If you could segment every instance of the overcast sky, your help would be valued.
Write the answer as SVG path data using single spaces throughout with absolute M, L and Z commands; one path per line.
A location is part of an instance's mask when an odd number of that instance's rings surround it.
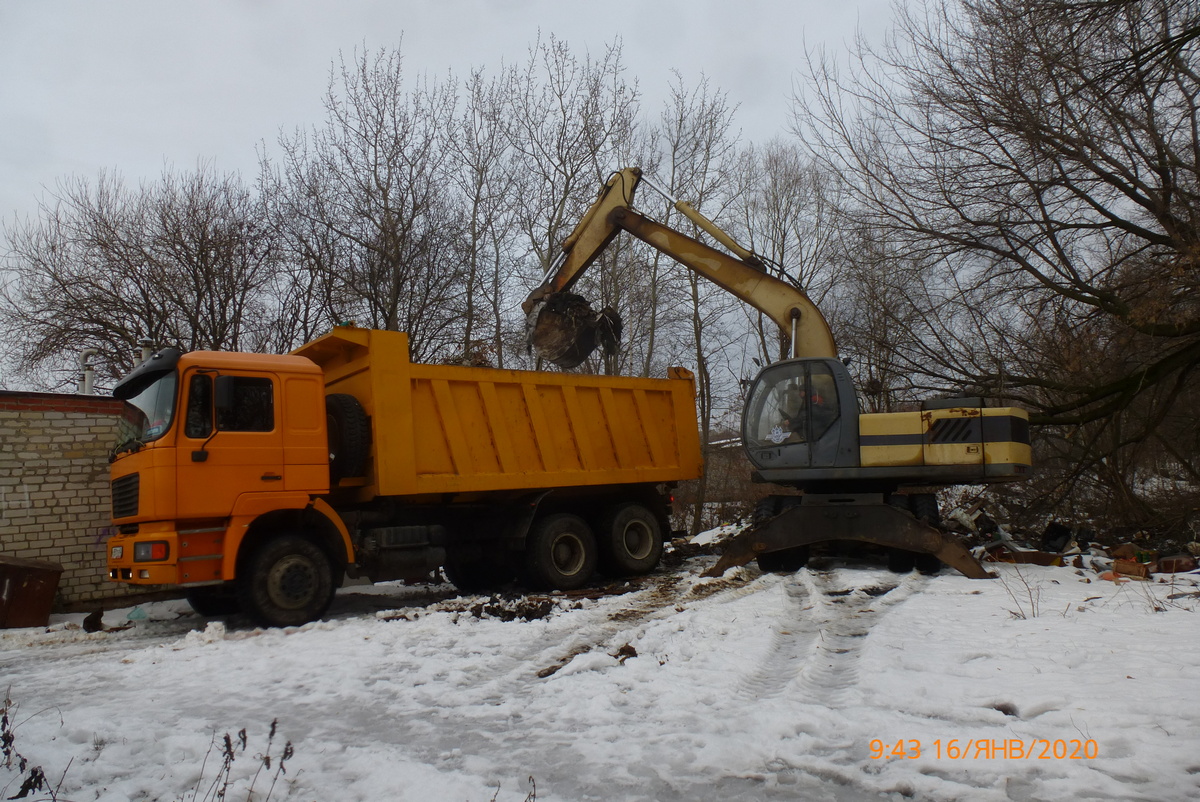
M 321 102 L 331 63 L 342 50 L 402 46 L 407 74 L 464 75 L 474 66 L 496 73 L 502 64 L 522 61 L 539 35 L 559 37 L 578 55 L 598 54 L 619 35 L 629 76 L 638 80 L 647 107 L 655 112 L 675 68 L 692 85 L 703 73 L 740 108 L 737 121 L 747 138 L 760 142 L 786 130 L 791 90 L 807 46 L 844 50 L 859 28 L 871 39 L 880 39 L 891 17 L 889 0 L 644 0 L 639 3 L 601 3 L 561 0 L 223 0 L 184 2 L 161 0 L 0 0 L 0 219 L 33 213 L 38 196 L 72 173 L 93 179 L 102 169 L 115 170 L 131 181 L 160 175 L 164 164 L 190 170 L 203 158 L 221 170 L 254 171 L 258 143 L 273 146 L 279 131 L 322 122 Z

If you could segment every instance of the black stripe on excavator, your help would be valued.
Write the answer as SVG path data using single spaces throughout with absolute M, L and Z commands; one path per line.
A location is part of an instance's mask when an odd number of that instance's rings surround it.
M 926 433 L 917 433 L 886 435 L 859 435 L 859 447 L 901 446 L 913 445 L 994 442 L 1014 442 L 1029 445 L 1029 427 L 1027 419 L 1016 416 L 989 416 L 984 417 L 936 419 Z
M 950 443 L 975 443 L 980 442 L 982 429 L 980 417 L 969 417 L 967 418 L 940 418 L 933 421 L 928 431 L 928 441 L 935 444 Z

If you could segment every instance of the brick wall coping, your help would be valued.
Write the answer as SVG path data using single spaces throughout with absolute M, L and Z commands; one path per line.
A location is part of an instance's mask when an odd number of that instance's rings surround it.
M 32 411 L 36 410 L 93 414 L 100 414 L 120 416 L 124 414 L 126 402 L 108 396 L 12 391 L 0 391 L 0 410 L 21 411 Z

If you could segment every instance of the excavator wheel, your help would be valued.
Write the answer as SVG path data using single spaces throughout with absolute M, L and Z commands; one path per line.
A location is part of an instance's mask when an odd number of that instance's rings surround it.
M 757 565 L 762 573 L 794 573 L 807 564 L 811 552 L 807 545 L 763 554 L 756 558 Z M 799 498 L 780 496 L 766 496 L 755 504 L 751 522 L 758 524 L 769 520 L 799 502 Z
M 918 555 L 914 552 L 896 548 L 889 548 L 887 553 L 888 565 L 888 570 L 895 573 L 906 573 L 910 572 L 914 569 Z
M 911 498 L 912 512 L 917 519 L 934 527 L 940 526 L 942 520 L 936 494 L 932 493 L 914 494 Z M 938 573 L 942 566 L 942 562 L 933 554 L 915 554 L 914 567 L 921 573 L 930 575 Z
M 937 497 L 935 493 L 917 493 L 909 496 L 911 512 L 918 520 L 935 527 L 941 523 L 941 517 Z
M 917 520 L 934 527 L 940 526 L 941 518 L 936 493 L 914 493 L 912 494 L 888 494 L 888 503 L 895 507 L 909 511 Z M 942 566 L 941 562 L 935 555 L 896 549 L 888 549 L 888 569 L 896 573 L 907 573 L 915 569 L 922 573 L 931 575 L 939 572 Z
M 761 571 L 765 573 L 794 573 L 807 565 L 809 557 L 809 547 L 802 546 L 760 555 L 757 559 L 757 563 Z
M 752 515 L 752 524 L 758 524 L 764 522 L 778 514 L 782 511 L 782 498 L 779 496 L 766 496 L 756 502 Z

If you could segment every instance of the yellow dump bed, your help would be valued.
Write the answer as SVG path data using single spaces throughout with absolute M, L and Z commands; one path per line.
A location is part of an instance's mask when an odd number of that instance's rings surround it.
M 381 496 L 432 496 L 541 488 L 679 481 L 698 477 L 702 468 L 692 375 L 686 370 L 672 369 L 671 379 L 644 379 L 411 363 L 406 333 L 341 327 L 294 352 L 315 362 L 324 370 L 327 393 L 347 393 L 358 399 L 371 419 L 372 458 L 365 478 L 341 480 L 341 487 L 353 486 L 358 501 Z

